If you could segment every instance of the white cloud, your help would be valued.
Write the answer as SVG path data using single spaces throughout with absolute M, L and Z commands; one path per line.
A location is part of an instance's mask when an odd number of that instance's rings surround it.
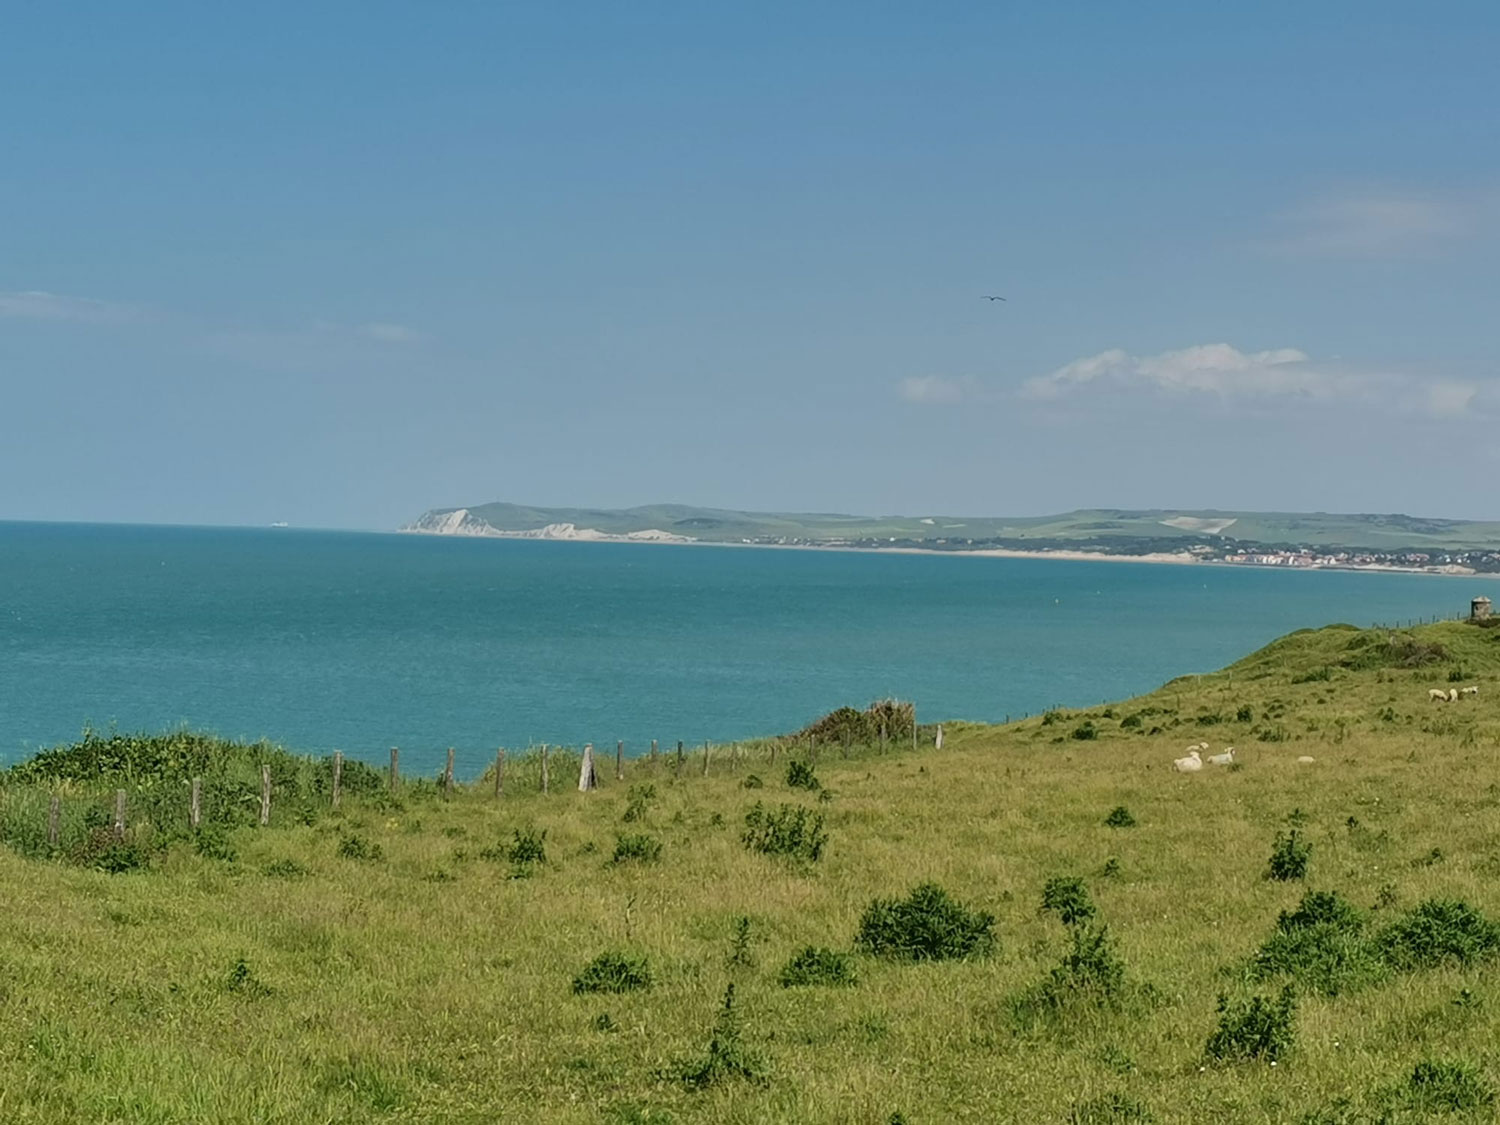
M 914 403 L 948 405 L 958 403 L 972 397 L 977 391 L 977 383 L 971 378 L 930 375 L 902 379 L 898 386 L 899 395 L 905 400 Z
M 32 291 L 0 291 L 0 317 L 6 318 L 67 323 L 98 324 L 117 324 L 137 319 L 140 311 L 132 306 L 87 298 L 68 296 L 36 290 Z
M 1486 222 L 1491 202 L 1480 196 L 1365 189 L 1320 197 L 1281 216 L 1282 234 L 1270 242 L 1273 250 L 1296 255 L 1331 257 L 1387 257 L 1429 253 L 1474 232 Z
M 1291 400 L 1354 403 L 1399 413 L 1451 418 L 1474 413 L 1487 384 L 1451 379 L 1431 379 L 1398 372 L 1363 370 L 1336 363 L 1319 362 L 1294 347 L 1245 352 L 1219 342 L 1138 357 L 1116 348 L 1074 361 L 1050 373 L 1027 381 L 1020 391 L 1024 398 L 1053 401 L 1070 395 L 1116 390 L 1145 390 L 1176 397 L 1211 396 L 1224 400 Z

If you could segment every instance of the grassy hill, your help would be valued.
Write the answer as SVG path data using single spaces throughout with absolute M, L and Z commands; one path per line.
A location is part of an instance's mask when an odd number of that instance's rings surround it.
M 342 809 L 329 809 L 330 763 L 189 736 L 95 737 L 0 774 L 0 869 L 9 902 L 0 925 L 0 1101 L 7 1122 L 858 1122 L 1387 1122 L 1494 1120 L 1500 1064 L 1500 631 L 1449 623 L 1395 634 L 1338 626 L 1291 635 L 1215 674 L 1182 678 L 1138 699 L 1001 726 L 947 726 L 943 749 L 842 741 L 870 724 L 848 714 L 827 723 L 808 778 L 806 737 L 766 740 L 702 754 L 627 762 L 623 782 L 603 760 L 597 792 L 576 792 L 577 757 L 554 754 L 545 796 L 535 755 L 510 762 L 497 798 L 491 774 L 444 797 L 432 779 L 407 779 L 393 796 L 375 772 L 346 762 Z M 1179 775 L 1171 762 L 1196 742 L 1235 746 L 1238 765 Z M 205 828 L 186 828 L 187 776 L 205 775 Z M 131 828 L 118 844 L 109 830 L 114 789 L 127 789 Z M 261 762 L 273 767 L 271 826 L 256 827 Z M 50 794 L 63 796 L 58 846 L 45 839 Z M 1459 703 L 1430 702 L 1429 690 L 1479 685 Z
M 873 517 L 830 514 L 745 512 L 678 505 L 653 505 L 620 510 L 531 507 L 506 503 L 486 503 L 467 508 L 472 516 L 503 532 L 535 531 L 550 524 L 570 523 L 616 536 L 654 528 L 707 541 L 900 542 L 953 545 L 1086 546 L 1115 549 L 1181 549 L 1195 544 L 1289 546 L 1376 551 L 1428 550 L 1433 551 L 1500 550 L 1500 523 L 1419 518 L 1401 515 L 1159 510 L 1082 510 L 1059 515 L 1027 518 L 972 517 L 939 515 Z M 436 509 L 423 518 L 437 517 L 457 509 Z

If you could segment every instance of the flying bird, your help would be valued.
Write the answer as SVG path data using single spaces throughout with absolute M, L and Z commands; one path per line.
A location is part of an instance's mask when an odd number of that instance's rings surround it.
M 1006 298 L 1002 296 L 983 295 L 983 299 L 994 301 L 1006 301 Z

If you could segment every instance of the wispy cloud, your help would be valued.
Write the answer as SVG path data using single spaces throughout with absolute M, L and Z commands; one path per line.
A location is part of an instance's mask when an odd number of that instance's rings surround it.
M 903 378 L 898 385 L 898 392 L 901 398 L 909 402 L 924 404 L 947 405 L 959 403 L 974 397 L 980 389 L 977 380 L 970 377 L 950 377 L 937 375 Z
M 1320 196 L 1279 216 L 1277 233 L 1268 241 L 1270 250 L 1298 256 L 1371 258 L 1421 255 L 1440 251 L 1484 228 L 1495 215 L 1495 199 L 1480 194 L 1406 191 L 1365 188 Z
M 1108 391 L 1146 391 L 1174 397 L 1207 396 L 1228 400 L 1292 400 L 1356 404 L 1407 414 L 1449 419 L 1475 413 L 1493 389 L 1492 383 L 1419 376 L 1401 372 L 1365 369 L 1334 362 L 1316 361 L 1300 349 L 1284 348 L 1247 352 L 1219 342 L 1137 357 L 1118 348 L 1081 358 L 1023 384 L 1021 396 L 1035 400 L 1056 400 L 1073 395 Z
M 367 338 L 382 343 L 403 344 L 419 342 L 421 335 L 409 327 L 393 323 L 373 322 L 357 326 L 356 331 Z
M 138 320 L 142 314 L 138 307 L 121 303 L 58 294 L 37 290 L 25 291 L 0 291 L 0 318 L 86 324 L 118 324 Z

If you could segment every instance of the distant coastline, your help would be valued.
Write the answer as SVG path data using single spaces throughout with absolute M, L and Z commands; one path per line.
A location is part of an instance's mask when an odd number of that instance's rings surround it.
M 1136 553 L 1081 548 L 1046 548 L 927 546 L 917 543 L 882 545 L 839 542 L 783 542 L 759 540 L 699 539 L 654 528 L 624 533 L 611 533 L 563 522 L 532 529 L 512 530 L 498 528 L 471 517 L 466 509 L 454 509 L 435 520 L 419 521 L 399 528 L 398 533 L 463 538 L 489 538 L 592 543 L 647 544 L 924 555 L 1202 566 L 1222 566 L 1301 571 L 1331 570 L 1454 577 L 1467 577 L 1482 573 L 1475 568 L 1455 564 L 1421 565 L 1347 561 L 1306 552 L 1250 552 L 1247 557 L 1213 557 L 1201 551 L 1151 551 Z

